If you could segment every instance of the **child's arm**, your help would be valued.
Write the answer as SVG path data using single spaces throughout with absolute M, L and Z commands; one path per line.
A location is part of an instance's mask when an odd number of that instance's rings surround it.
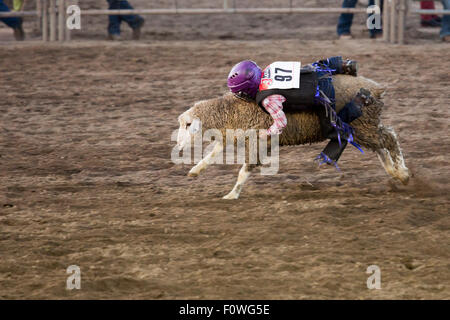
M 283 106 L 283 102 L 285 102 L 286 98 L 280 95 L 272 95 L 267 97 L 262 101 L 262 105 L 267 111 L 271 116 L 273 118 L 274 122 L 271 127 L 267 131 L 267 135 L 281 134 L 282 130 L 286 127 L 287 123 L 287 119 L 283 111 L 282 112 Z

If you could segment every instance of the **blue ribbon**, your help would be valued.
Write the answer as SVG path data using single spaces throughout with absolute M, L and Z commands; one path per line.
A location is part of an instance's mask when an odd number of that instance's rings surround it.
M 327 164 L 335 166 L 335 167 L 337 171 L 341 171 L 337 164 L 337 162 L 331 159 L 323 152 L 321 152 L 315 159 L 315 161 L 319 161 L 319 166 L 326 163 Z

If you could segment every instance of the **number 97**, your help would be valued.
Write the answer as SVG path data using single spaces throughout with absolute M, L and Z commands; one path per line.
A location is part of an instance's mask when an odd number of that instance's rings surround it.
M 290 81 L 292 80 L 292 76 L 285 76 L 277 75 L 273 78 L 277 81 Z

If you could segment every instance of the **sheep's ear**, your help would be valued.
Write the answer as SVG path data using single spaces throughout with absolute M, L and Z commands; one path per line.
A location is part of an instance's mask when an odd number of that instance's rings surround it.
M 201 121 L 197 118 L 195 118 L 192 122 L 189 128 L 189 132 L 192 134 L 193 134 L 197 133 L 200 129 L 201 125 Z

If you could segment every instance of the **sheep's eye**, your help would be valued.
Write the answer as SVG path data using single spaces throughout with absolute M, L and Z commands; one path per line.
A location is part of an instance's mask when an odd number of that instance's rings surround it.
M 186 129 L 188 129 L 190 127 L 191 123 L 187 123 L 189 124 L 186 124 Z

